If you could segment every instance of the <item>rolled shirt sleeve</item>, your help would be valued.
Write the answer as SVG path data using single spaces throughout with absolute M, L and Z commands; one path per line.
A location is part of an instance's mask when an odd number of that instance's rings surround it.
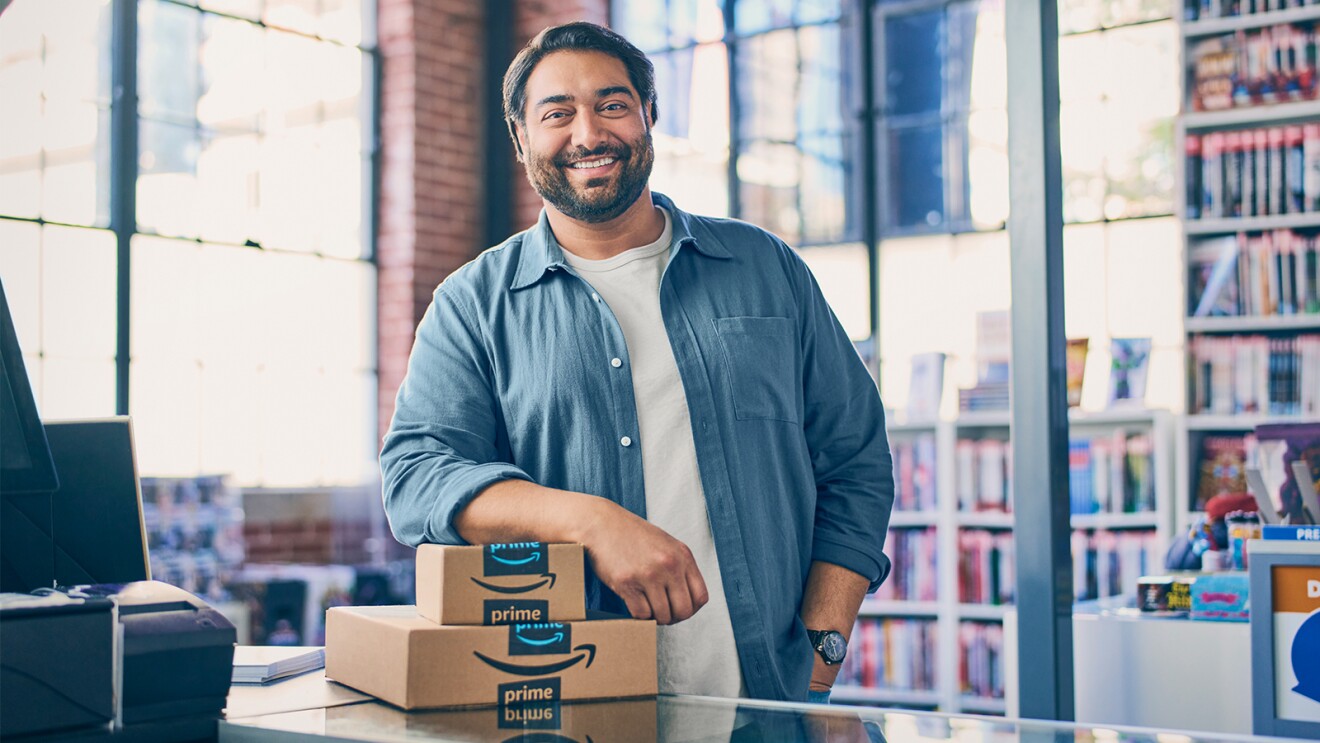
M 790 264 L 802 309 L 801 332 L 802 338 L 805 432 L 817 488 L 816 516 L 813 534 L 812 559 L 837 564 L 869 579 L 871 591 L 877 589 L 890 572 L 890 560 L 882 553 L 894 497 L 892 460 L 885 430 L 883 407 L 876 386 L 808 269 L 791 250 Z
M 397 396 L 394 415 L 380 454 L 384 503 L 391 530 L 398 540 L 413 547 L 421 543 L 466 544 L 453 525 L 456 515 L 488 486 L 507 479 L 532 480 L 523 470 L 510 463 L 506 435 L 502 432 L 497 400 L 492 387 L 492 365 L 470 313 L 441 286 L 419 325 L 406 376 Z

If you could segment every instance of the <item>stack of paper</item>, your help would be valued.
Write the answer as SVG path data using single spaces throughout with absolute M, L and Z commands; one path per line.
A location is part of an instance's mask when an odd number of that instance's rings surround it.
M 236 646 L 233 663 L 232 684 L 259 684 L 304 673 L 325 667 L 324 647 L 240 646 Z

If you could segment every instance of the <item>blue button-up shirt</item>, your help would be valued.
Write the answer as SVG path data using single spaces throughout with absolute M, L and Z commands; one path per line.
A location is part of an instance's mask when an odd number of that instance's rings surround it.
M 756 698 L 805 701 L 814 657 L 798 614 L 810 563 L 816 559 L 843 566 L 879 585 L 890 569 L 882 549 L 893 499 L 892 466 L 877 389 L 801 258 L 774 235 L 742 222 L 686 215 L 657 193 L 653 200 L 672 214 L 674 247 L 659 289 L 663 319 L 686 394 L 699 469 L 746 688 Z M 490 484 L 514 478 L 611 499 L 641 517 L 646 515 L 643 473 L 639 436 L 632 380 L 611 367 L 612 358 L 628 359 L 624 335 L 610 309 L 566 262 L 543 211 L 537 225 L 482 254 L 441 283 L 422 320 L 381 455 L 385 504 L 393 532 L 402 543 L 465 544 L 453 525 L 455 515 Z M 627 613 L 622 601 L 592 577 L 587 602 L 594 608 Z

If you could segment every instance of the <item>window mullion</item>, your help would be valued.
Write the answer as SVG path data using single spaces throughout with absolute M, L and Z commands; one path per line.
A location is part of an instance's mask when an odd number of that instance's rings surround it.
M 130 340 L 131 241 L 136 229 L 136 201 L 138 166 L 138 111 L 137 76 L 138 0 L 113 0 L 111 52 L 110 173 L 110 222 L 117 244 L 116 351 L 115 362 L 116 413 L 123 416 L 129 414 Z

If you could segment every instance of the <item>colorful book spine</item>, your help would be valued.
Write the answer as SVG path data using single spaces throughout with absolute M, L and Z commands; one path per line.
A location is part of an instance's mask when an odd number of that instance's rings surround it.
M 1320 334 L 1302 334 L 1286 337 L 1254 335 L 1194 336 L 1188 341 L 1191 363 L 1191 412 L 1222 414 L 1259 413 L 1284 416 L 1308 416 L 1320 413 Z
M 968 529 L 959 532 L 959 599 L 960 603 L 999 605 L 1013 604 L 1015 596 L 1015 543 L 1011 532 Z
M 1320 124 L 1311 123 L 1205 133 L 1187 133 L 1185 143 L 1187 183 L 1187 219 L 1224 219 L 1306 213 L 1320 211 Z
M 955 479 L 959 510 L 969 512 L 1012 512 L 1012 454 L 1010 444 L 1002 439 L 960 439 L 955 446 L 956 470 Z
M 936 689 L 937 625 L 932 620 L 862 618 L 857 621 L 851 638 L 849 651 L 840 668 L 836 686 L 853 686 L 871 689 L 886 689 L 902 691 L 932 691 Z
M 1138 578 L 1158 568 L 1161 556 L 1157 536 L 1153 531 L 1127 531 L 1119 532 L 1100 530 L 1092 532 L 1078 530 L 1072 533 L 1074 600 L 1081 601 L 1118 596 L 1135 596 Z
M 1002 699 L 1004 695 L 1004 649 L 1002 625 L 994 623 L 963 622 L 959 628 L 959 657 L 960 689 L 963 694 L 989 698 Z
M 937 472 L 935 435 L 931 433 L 924 433 L 908 439 L 895 439 L 891 441 L 891 450 L 894 462 L 895 484 L 895 496 L 894 511 L 934 511 L 937 507 Z
M 1072 514 L 1121 513 L 1147 513 L 1155 510 L 1155 483 L 1153 459 L 1153 442 L 1149 433 L 1129 431 L 1121 428 L 1108 435 L 1070 438 L 1069 447 L 1070 506 Z
M 885 552 L 892 558 L 893 570 L 890 576 L 872 596 L 879 600 L 937 601 L 938 569 L 938 546 L 935 528 L 893 528 L 888 534 Z

